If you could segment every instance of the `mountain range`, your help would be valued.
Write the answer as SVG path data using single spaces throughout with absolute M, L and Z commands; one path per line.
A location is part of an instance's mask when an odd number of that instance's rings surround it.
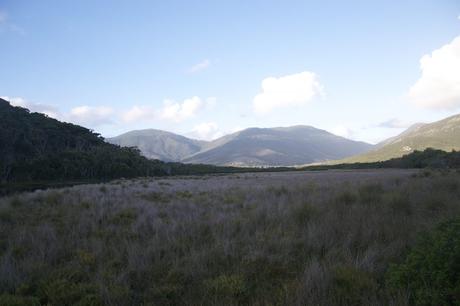
M 196 163 L 231 166 L 291 166 L 307 164 L 339 159 L 366 152 L 373 148 L 372 144 L 350 140 L 310 126 L 293 126 L 291 127 L 265 128 L 250 128 L 224 136 L 212 141 L 202 141 L 191 139 L 171 133 L 152 129 L 132 131 L 113 138 L 107 138 L 108 142 L 122 146 L 134 146 L 139 148 L 145 157 L 156 158 L 167 161 L 176 161 L 188 163 Z
M 382 161 L 403 156 L 417 150 L 421 151 L 427 148 L 432 148 L 447 151 L 460 150 L 460 115 L 455 115 L 433 123 L 418 123 L 413 125 L 399 135 L 387 139 L 375 145 L 348 139 L 332 134 L 324 130 L 302 125 L 289 127 L 265 128 L 250 128 L 224 136 L 212 141 L 203 141 L 192 139 L 172 133 L 153 129 L 132 131 L 113 138 L 107 138 L 108 142 L 122 146 L 137 146 L 145 157 L 167 161 L 177 161 L 187 163 L 197 163 L 232 166 L 292 166 L 326 162 L 331 163 L 346 163 Z

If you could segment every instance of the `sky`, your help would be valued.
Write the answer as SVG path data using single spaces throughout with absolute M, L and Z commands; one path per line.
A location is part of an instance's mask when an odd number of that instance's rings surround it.
M 249 127 L 267 127 L 310 125 L 352 139 L 375 143 L 399 133 L 414 123 L 435 121 L 460 112 L 460 0 L 376 1 L 223 1 L 77 0 L 0 0 L 0 95 L 15 105 L 22 106 L 58 119 L 90 128 L 108 138 L 135 129 L 154 128 L 173 132 L 190 137 L 208 140 Z

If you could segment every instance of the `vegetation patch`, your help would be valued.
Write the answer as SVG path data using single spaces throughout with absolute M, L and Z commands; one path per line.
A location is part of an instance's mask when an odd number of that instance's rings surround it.
M 387 280 L 388 286 L 394 290 L 407 290 L 410 294 L 410 300 L 413 305 L 460 305 L 460 219 L 456 219 L 439 225 L 434 231 L 422 235 L 416 245 L 411 249 L 402 263 L 391 266 L 387 274 Z

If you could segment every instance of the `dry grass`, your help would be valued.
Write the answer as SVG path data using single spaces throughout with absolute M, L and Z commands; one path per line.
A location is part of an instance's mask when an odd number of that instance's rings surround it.
M 399 262 L 418 234 L 460 213 L 460 175 L 455 172 L 426 174 L 408 170 L 380 170 L 376 171 L 341 171 L 247 174 L 167 179 L 120 180 L 110 184 L 81 186 L 56 190 L 41 191 L 0 199 L 0 291 L 5 299 L 26 299 L 47 305 L 206 305 L 407 305 L 407 292 L 388 293 L 384 285 L 385 273 L 390 262 Z

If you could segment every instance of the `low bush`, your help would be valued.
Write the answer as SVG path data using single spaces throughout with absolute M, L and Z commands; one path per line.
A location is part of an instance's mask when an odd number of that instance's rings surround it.
M 428 306 L 445 305 L 460 305 L 460 219 L 456 219 L 442 224 L 432 232 L 423 235 L 418 242 L 409 252 L 406 258 L 402 263 L 393 265 L 389 269 L 387 277 L 388 286 L 394 290 L 406 289 L 410 294 L 410 299 L 413 305 Z

